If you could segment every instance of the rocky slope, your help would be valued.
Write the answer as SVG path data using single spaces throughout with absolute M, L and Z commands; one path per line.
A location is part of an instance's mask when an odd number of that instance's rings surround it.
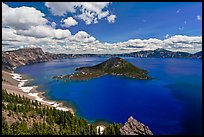
M 202 51 L 201 51 L 199 52 L 198 52 L 192 55 L 192 58 L 195 58 L 202 59 Z
M 159 49 L 151 50 L 141 51 L 124 54 L 120 54 L 123 56 L 134 57 L 144 57 L 159 58 L 192 58 L 201 59 L 202 57 L 202 51 L 198 52 L 194 54 L 192 54 L 185 52 L 175 52 L 163 49 L 164 48 L 157 48 Z
M 118 57 L 113 57 L 115 58 L 111 58 L 97 65 L 88 67 L 81 67 L 76 69 L 77 72 L 73 73 L 75 74 L 70 74 L 63 76 L 56 76 L 53 78 L 57 79 L 61 79 L 78 80 L 86 80 L 103 76 L 104 75 L 119 75 L 133 78 L 140 79 L 151 79 L 151 77 L 146 74 L 148 73 L 147 71 L 135 66 L 132 64 L 123 59 Z
M 152 131 L 147 127 L 149 126 L 146 126 L 142 123 L 141 123 L 136 120 L 131 116 L 122 128 L 120 128 L 120 134 L 123 135 L 153 135 Z
M 44 51 L 40 48 L 23 48 L 25 49 L 21 49 L 10 51 L 3 51 L 2 54 L 2 69 L 4 70 L 8 70 L 8 71 L 12 70 L 17 67 L 30 64 L 39 63 L 48 61 L 58 59 L 76 58 L 79 57 L 86 57 L 97 56 L 94 54 L 57 54 L 46 52 L 42 52 Z
M 29 48 L 27 49 L 21 49 L 13 51 L 10 51 L 2 52 L 2 68 L 5 69 L 12 70 L 14 68 L 25 65 L 30 64 L 38 63 L 48 61 L 53 59 L 51 58 L 44 53 L 41 48 Z

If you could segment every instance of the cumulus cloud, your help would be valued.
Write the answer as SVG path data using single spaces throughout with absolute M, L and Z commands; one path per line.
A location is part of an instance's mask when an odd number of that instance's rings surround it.
M 109 11 L 104 11 L 106 12 L 102 12 L 98 14 L 98 19 L 104 18 L 105 17 L 109 15 Z
M 74 19 L 71 17 L 68 17 L 68 18 L 61 21 L 65 24 L 62 24 L 62 26 L 67 27 L 74 26 L 78 24 L 78 22 Z
M 95 41 L 96 39 L 92 36 L 87 33 L 88 32 L 82 31 L 77 32 L 73 37 L 72 40 L 75 41 L 85 43 L 91 43 Z
M 202 17 L 199 15 L 197 15 L 197 19 L 198 21 L 202 20 Z
M 106 43 L 108 42 L 103 43 L 98 40 L 94 37 L 84 31 L 80 31 L 73 35 L 67 30 L 55 29 L 50 33 L 44 33 L 52 37 L 44 37 L 38 38 L 25 35 L 19 35 L 16 30 L 11 29 L 7 28 L 2 28 L 2 44 L 3 50 L 14 49 L 20 48 L 20 46 L 27 47 L 35 46 L 36 47 L 40 47 L 44 50 L 49 52 L 60 53 L 74 54 L 93 53 L 112 53 L 110 54 L 117 53 L 126 53 L 139 51 L 144 50 L 154 50 L 158 48 L 162 48 L 167 49 L 173 51 L 181 51 L 193 53 L 202 50 L 202 36 L 190 36 L 176 35 L 163 40 L 153 38 L 147 39 L 132 39 L 122 42 L 110 43 Z
M 75 11 L 76 13 L 76 4 L 73 2 L 45 2 L 45 6 L 49 8 L 51 11 L 53 15 L 63 16 L 64 15 L 68 12 L 74 13 Z
M 27 29 L 33 26 L 43 25 L 47 23 L 49 21 L 45 18 L 44 17 L 45 15 L 41 12 L 32 7 L 22 7 L 12 8 L 7 5 L 3 3 L 2 4 L 2 27 L 10 27 L 16 29 Z
M 202 42 L 202 37 L 198 36 L 190 36 L 180 35 L 177 35 L 173 36 L 167 39 L 166 40 L 169 40 L 173 42 L 174 43 L 189 43 L 189 44 L 193 42 L 198 42 L 196 43 L 201 42 Z M 165 42 L 165 39 L 164 41 Z
M 47 37 L 59 39 L 68 38 L 71 36 L 71 32 L 69 30 L 55 29 L 51 28 L 53 27 L 47 26 L 37 26 L 33 27 L 29 28 L 31 29 L 25 30 L 18 30 L 17 29 L 16 34 L 26 36 L 38 38 L 45 38 Z
M 111 15 L 107 17 L 108 22 L 110 23 L 114 23 L 116 18 L 116 15 Z
M 54 31 L 54 35 L 53 38 L 58 39 L 67 39 L 65 38 L 70 39 L 71 37 L 71 32 L 68 30 L 56 29 L 52 30 Z
M 54 35 L 52 30 L 53 30 L 51 27 L 47 26 L 33 26 L 29 29 L 25 30 L 18 30 L 15 32 L 19 35 L 29 36 L 39 38 L 50 37 Z
M 20 48 L 31 47 L 39 47 L 48 52 L 59 53 L 75 54 L 92 53 L 106 53 L 126 53 L 139 51 L 144 50 L 153 50 L 158 48 L 162 48 L 167 49 L 173 51 L 181 51 L 193 53 L 202 50 L 202 36 L 189 36 L 181 35 L 169 36 L 162 40 L 154 38 L 144 39 L 130 39 L 126 41 L 113 43 L 101 42 L 96 38 L 87 32 L 82 30 L 77 32 L 73 34 L 67 29 L 56 29 L 56 22 L 48 22 L 43 13 L 33 8 L 27 7 L 10 8 L 6 4 L 2 3 L 2 8 L 4 8 L 2 15 L 2 50 L 12 50 Z M 108 11 L 101 11 L 106 4 L 103 5 L 99 5 L 94 8 L 90 5 L 84 5 L 85 9 L 82 9 L 84 14 L 84 19 L 88 23 L 93 23 L 98 21 L 98 19 L 109 17 L 111 16 Z M 4 16 L 9 15 L 8 12 L 11 12 L 11 18 L 13 16 L 16 20 L 16 22 L 9 17 Z M 31 23 L 30 17 L 33 13 L 31 15 L 31 11 L 35 13 L 32 18 L 33 23 Z M 65 8 L 68 10 L 74 12 L 75 8 L 74 9 L 70 8 L 71 9 Z M 116 17 L 113 17 L 108 20 L 114 21 Z M 55 14 L 67 14 L 61 11 L 61 12 Z M 92 15 L 91 9 L 96 13 Z M 33 18 L 38 20 L 39 22 L 33 20 Z M 18 16 L 17 20 L 14 15 Z M 24 9 L 29 10 L 25 12 Z M 29 16 L 26 14 L 30 14 Z M 15 13 L 12 12 L 15 11 Z
M 2 41 L 10 41 L 8 40 L 12 41 L 13 40 L 14 41 L 16 37 L 15 32 L 17 32 L 13 29 L 6 28 L 2 28 Z
M 15 30 L 11 28 L 2 28 L 2 50 L 12 50 L 20 48 L 29 47 L 33 47 L 33 44 L 36 44 L 37 39 L 36 41 L 36 39 L 32 37 L 28 37 L 19 35 L 16 34 L 16 30 Z
M 82 9 L 82 14 L 76 16 L 76 17 L 81 19 L 88 25 L 94 22 L 95 20 L 95 23 L 98 23 L 98 19 L 96 18 L 95 17 L 95 13 L 92 12 L 88 10 Z
M 103 18 L 107 18 L 109 14 L 109 10 L 103 10 L 110 5 L 110 2 L 47 2 L 46 1 L 45 6 L 49 8 L 53 15 L 60 16 L 64 16 L 68 13 L 72 13 L 75 17 L 82 20 L 88 25 L 94 23 L 94 24 L 99 22 L 97 21 Z M 112 23 L 113 21 L 114 23 L 116 15 L 109 17 L 108 22 L 110 19 Z
M 188 36 L 180 35 L 177 35 L 173 36 L 169 38 L 164 40 L 163 43 L 163 47 L 170 50 L 177 51 L 183 51 L 192 53 L 195 52 L 202 50 L 202 37 L 200 36 Z
M 80 2 L 76 4 L 82 6 L 83 9 L 86 9 L 97 13 L 98 14 L 102 12 L 102 10 L 110 4 L 110 2 Z
M 108 10 L 106 11 L 104 11 L 102 10 L 110 4 L 109 2 L 81 2 L 83 3 L 78 3 L 79 6 L 80 4 L 81 10 L 80 8 L 81 14 L 80 14 L 75 17 L 79 17 L 77 18 L 84 20 L 87 25 L 90 24 L 94 23 L 98 23 L 98 20 L 103 18 L 107 16 L 108 16 L 109 12 Z

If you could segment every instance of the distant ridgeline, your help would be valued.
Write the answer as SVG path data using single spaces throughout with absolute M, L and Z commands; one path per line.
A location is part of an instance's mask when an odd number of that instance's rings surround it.
M 45 52 L 40 48 L 23 48 L 25 49 L 20 49 L 12 51 L 3 51 L 2 54 L 2 66 L 3 70 L 12 70 L 17 67 L 29 64 L 44 62 L 57 59 L 75 58 L 80 57 L 102 57 L 100 56 L 113 57 L 117 56 L 124 57 L 142 57 L 160 58 L 191 58 L 202 59 L 202 51 L 192 54 L 185 52 L 174 52 L 163 49 L 150 50 L 134 52 L 130 53 L 120 54 L 56 54 Z
M 72 115 L 71 113 L 47 106 L 41 104 L 36 101 L 32 101 L 27 98 L 18 95 L 7 93 L 7 91 L 2 89 L 2 135 L 95 135 L 100 134 L 100 128 L 97 132 L 96 124 L 90 124 L 85 120 L 83 118 Z M 134 119 L 133 117 L 130 117 L 124 125 L 115 123 L 110 124 L 106 124 L 102 135 L 152 135 L 152 133 L 148 127 Z
M 151 77 L 146 74 L 148 73 L 147 71 L 135 66 L 132 64 L 121 58 L 117 57 L 113 57 L 109 59 L 108 60 L 94 66 L 76 68 L 77 73 L 76 71 L 74 74 L 70 74 L 62 76 L 62 75 L 53 77 L 54 79 L 58 79 L 81 80 L 88 80 L 93 78 L 97 78 L 106 75 L 117 75 L 124 76 L 132 78 L 141 79 L 151 79 Z

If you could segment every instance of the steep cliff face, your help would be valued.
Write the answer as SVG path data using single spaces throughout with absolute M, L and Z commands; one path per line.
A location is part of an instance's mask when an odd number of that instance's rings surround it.
M 120 130 L 120 134 L 123 135 L 153 135 L 153 134 L 149 128 L 142 123 L 141 123 L 136 120 L 131 116 L 125 124 Z
M 38 63 L 47 61 L 52 60 L 52 58 L 48 56 L 43 52 L 41 48 L 30 48 L 26 49 L 21 49 L 13 51 L 8 51 L 2 52 L 2 67 L 3 69 L 7 69 L 12 70 L 13 68 L 29 64 Z
M 2 54 L 2 66 L 3 70 L 13 70 L 13 68 L 25 65 L 37 63 L 44 62 L 52 60 L 59 59 L 74 58 L 79 56 L 80 57 L 82 55 L 76 55 L 76 56 L 72 54 L 57 54 L 46 52 L 46 53 L 40 48 L 23 48 L 25 49 L 21 49 L 10 51 L 3 51 Z

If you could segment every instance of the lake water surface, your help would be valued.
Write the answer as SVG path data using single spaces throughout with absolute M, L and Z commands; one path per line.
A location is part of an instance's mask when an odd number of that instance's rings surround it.
M 59 81 L 52 79 L 53 76 L 63 74 L 73 73 L 76 67 L 87 66 L 92 66 L 108 59 L 107 57 L 88 57 L 86 58 L 68 59 L 52 61 L 48 62 L 25 66 L 16 69 L 16 72 L 22 74 L 27 74 L 29 77 L 34 79 L 31 84 L 40 85 L 40 90 L 44 91 L 45 90 L 49 92 L 45 95 L 54 100 L 66 101 L 71 104 L 76 108 L 77 115 L 82 117 L 90 121 L 98 120 L 102 120 L 119 123 L 125 123 L 130 116 L 133 116 L 134 118 L 148 126 L 154 134 L 202 134 L 202 60 L 196 59 L 172 59 L 150 58 L 129 58 L 131 57 L 123 58 L 135 65 L 149 71 L 149 75 L 156 79 L 150 80 L 139 80 L 117 76 L 106 76 L 86 81 L 73 81 L 69 82 Z

